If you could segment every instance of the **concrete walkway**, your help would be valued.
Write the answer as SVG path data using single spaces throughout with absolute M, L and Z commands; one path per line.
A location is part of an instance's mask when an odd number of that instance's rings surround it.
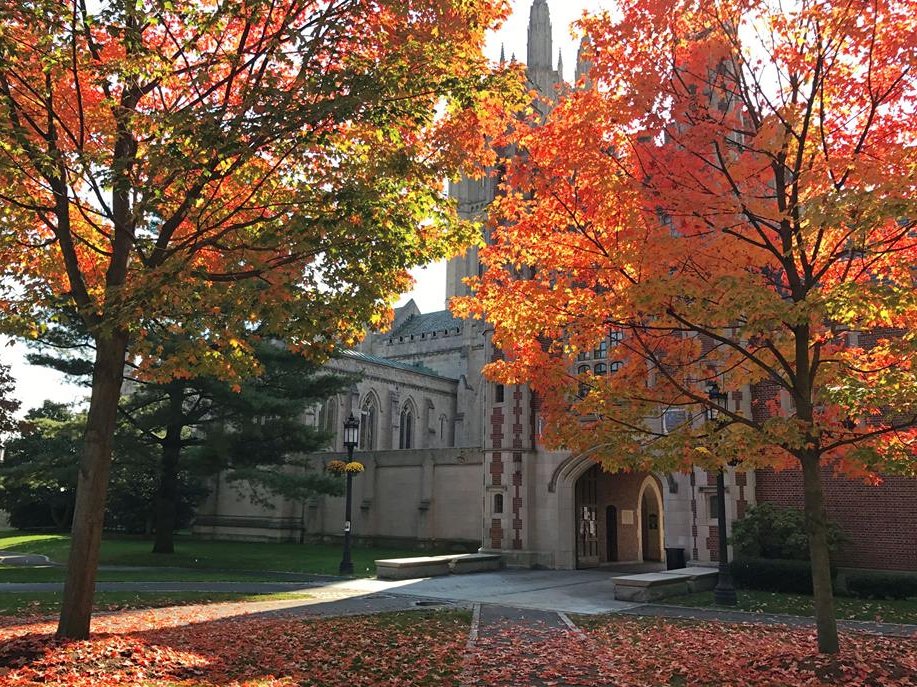
M 30 567 L 39 566 L 49 566 L 54 565 L 47 556 L 39 554 L 31 554 L 4 550 L 0 550 L 0 566 L 26 566 Z
M 564 617 L 568 614 L 591 614 L 622 613 L 632 615 L 697 619 L 717 622 L 775 624 L 803 627 L 815 626 L 811 619 L 797 616 L 695 608 L 615 601 L 613 593 L 613 573 L 601 570 L 544 571 L 510 569 L 491 572 L 396 581 L 361 578 L 351 579 L 305 575 L 299 580 L 287 582 L 281 581 L 210 582 L 200 581 L 101 582 L 96 585 L 99 591 L 187 592 L 286 593 L 298 597 L 269 602 L 271 610 L 309 615 L 344 615 L 413 609 L 432 606 L 448 606 L 471 608 L 476 603 L 482 608 L 494 607 L 543 612 L 549 616 L 535 614 L 530 617 Z M 848 621 L 838 621 L 843 629 L 893 636 L 917 637 L 917 624 L 901 624 Z M 62 590 L 61 583 L 0 583 L 0 592 L 53 592 Z

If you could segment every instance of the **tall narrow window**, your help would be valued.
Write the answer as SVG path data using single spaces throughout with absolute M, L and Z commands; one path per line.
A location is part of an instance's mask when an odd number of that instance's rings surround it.
M 579 385 L 578 394 L 579 398 L 584 398 L 588 394 L 589 390 L 589 386 L 586 382 L 581 380 Z M 580 365 L 577 370 L 579 375 L 587 375 L 591 370 L 590 365 Z
M 333 397 L 325 401 L 320 410 L 319 415 L 318 429 L 322 431 L 330 434 L 329 443 L 329 447 L 333 448 L 335 444 L 335 438 L 338 429 L 337 424 L 337 398 Z
M 360 437 L 359 448 L 363 450 L 374 450 L 376 447 L 376 426 L 378 415 L 378 407 L 374 397 L 371 393 L 364 401 L 361 407 L 360 430 Z
M 602 340 L 594 350 L 593 353 L 593 357 L 596 359 L 602 359 L 607 357 L 608 353 L 608 344 L 607 340 Z
M 400 418 L 399 449 L 409 449 L 413 447 L 414 412 L 410 404 L 406 403 L 402 408 Z
M 504 385 L 498 383 L 495 387 L 495 394 L 494 403 L 503 403 L 504 401 L 505 392 Z

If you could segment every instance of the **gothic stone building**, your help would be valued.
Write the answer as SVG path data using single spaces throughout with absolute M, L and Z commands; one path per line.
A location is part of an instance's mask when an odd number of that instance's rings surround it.
M 353 532 L 358 541 L 430 547 L 501 552 L 510 565 L 556 568 L 594 567 L 610 561 L 663 561 L 666 548 L 683 549 L 690 561 L 706 563 L 717 559 L 715 476 L 696 468 L 691 474 L 605 473 L 586 456 L 548 450 L 538 442 L 540 418 L 537 401 L 527 387 L 494 384 L 483 377 L 482 368 L 494 355 L 484 323 L 455 319 L 448 310 L 421 314 L 413 301 L 398 309 L 390 332 L 369 335 L 358 350 L 346 352 L 327 368 L 359 376 L 350 392 L 331 399 L 305 420 L 336 431 L 351 411 L 361 422 L 358 456 L 366 471 L 354 479 Z M 917 480 L 889 477 L 879 488 L 826 476 L 829 516 L 846 530 L 850 539 L 838 562 L 850 566 L 917 570 Z M 219 479 L 196 521 L 195 532 L 220 537 L 291 540 L 340 537 L 343 525 L 343 498 L 318 496 L 301 503 L 279 499 L 272 509 L 259 506 Z M 741 519 L 747 507 L 761 500 L 801 507 L 801 474 L 727 471 L 727 520 Z M 562 83 L 562 65 L 553 66 L 551 24 L 546 0 L 533 0 L 529 22 L 527 68 L 532 84 L 546 94 Z M 494 179 L 464 180 L 449 188 L 463 217 L 482 217 L 496 192 Z M 476 247 L 447 264 L 447 299 L 464 292 L 463 278 L 479 272 Z M 613 374 L 616 341 L 601 342 L 584 364 Z M 733 407 L 751 415 L 754 397 L 767 397 L 776 392 L 765 387 L 731 393 Z M 331 451 L 314 458 L 318 464 L 335 456 Z M 339 435 L 332 451 L 344 452 Z

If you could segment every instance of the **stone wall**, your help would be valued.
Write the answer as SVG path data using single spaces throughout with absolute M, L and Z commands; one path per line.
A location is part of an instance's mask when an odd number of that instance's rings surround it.
M 447 448 L 386 451 L 377 451 L 354 457 L 365 464 L 365 471 L 353 478 L 352 532 L 355 539 L 385 543 L 399 543 L 421 547 L 457 547 L 475 549 L 480 545 L 482 510 L 482 453 L 476 449 Z M 194 525 L 194 534 L 227 539 L 293 541 L 340 537 L 343 531 L 344 497 L 318 496 L 299 502 L 281 498 L 274 499 L 271 508 L 251 500 L 247 487 L 236 488 L 221 478 L 214 480 L 212 493 L 200 509 Z M 345 454 L 325 454 L 313 457 L 313 465 L 335 458 L 345 458 Z

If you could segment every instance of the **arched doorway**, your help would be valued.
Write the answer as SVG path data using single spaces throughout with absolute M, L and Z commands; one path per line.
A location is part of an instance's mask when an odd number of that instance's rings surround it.
M 656 481 L 649 475 L 641 486 L 639 500 L 641 547 L 641 560 L 657 562 L 662 560 L 663 538 L 663 510 L 661 493 Z
M 571 466 L 569 513 L 572 517 L 567 526 L 573 535 L 571 567 L 590 568 L 613 562 L 662 561 L 664 517 L 662 493 L 659 481 L 652 474 L 629 472 L 609 473 L 587 459 L 588 463 Z M 558 475 L 561 479 L 565 472 L 559 469 Z

